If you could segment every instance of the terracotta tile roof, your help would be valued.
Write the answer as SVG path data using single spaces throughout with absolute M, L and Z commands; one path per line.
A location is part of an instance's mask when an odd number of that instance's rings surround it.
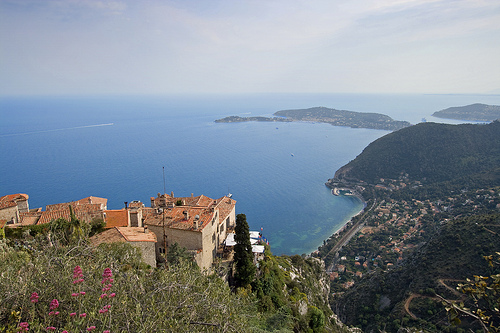
M 103 198 L 90 196 L 90 197 L 85 198 L 75 201 L 63 203 L 49 205 L 45 206 L 47 211 L 52 210 L 58 210 L 65 209 L 71 205 L 74 209 L 84 207 L 87 211 L 94 210 L 94 211 L 101 210 L 107 210 L 107 199 Z
M 178 200 L 182 202 L 181 206 L 200 207 L 208 207 L 216 202 L 216 201 L 204 195 L 197 196 L 183 197 L 174 197 L 170 195 L 166 194 L 160 195 L 156 198 L 151 196 L 152 205 L 155 207 L 165 207 L 169 203 L 177 204 Z
M 60 218 L 63 218 L 69 221 L 71 218 L 69 208 L 65 209 L 49 211 L 43 211 L 37 223 L 38 224 L 43 224 L 48 223 L 54 220 L 56 220 Z
M 143 210 L 144 225 L 148 225 L 161 226 L 163 225 L 163 214 L 156 212 L 156 210 L 152 210 L 154 211 L 144 212 Z M 166 214 L 165 216 L 165 221 L 166 219 Z
M 104 211 L 105 216 L 104 220 L 106 224 L 106 228 L 119 227 L 127 227 L 129 224 L 129 211 L 125 210 L 126 209 L 122 209 L 120 210 L 108 210 Z
M 230 198 L 226 197 L 222 197 L 222 198 L 217 199 L 217 206 L 219 210 L 219 220 L 221 224 L 226 218 L 227 218 L 234 208 L 236 204 L 236 201 Z
M 200 231 L 211 222 L 214 214 L 211 210 L 201 207 L 176 207 L 168 211 L 167 215 L 172 219 L 169 222 L 168 227 L 176 229 Z M 198 228 L 195 227 L 195 223 L 196 219 L 198 222 Z M 187 212 L 187 219 L 185 213 L 183 212 Z
M 134 200 L 135 201 L 130 202 L 129 204 L 129 208 L 143 208 L 144 206 L 144 204 L 142 202 Z
M 125 242 L 126 242 L 125 238 L 122 235 L 118 230 L 118 229 L 114 227 L 103 232 L 95 235 L 90 238 L 90 241 L 93 246 L 97 246 L 103 243 Z
M 150 232 L 147 228 L 139 227 L 116 227 L 116 228 L 125 239 L 129 242 L 157 242 L 157 240 L 156 235 L 152 232 Z
M 96 197 L 92 196 L 89 196 L 89 197 L 81 199 L 74 202 L 78 205 L 91 204 L 97 204 L 101 205 L 103 210 L 106 209 L 107 205 L 107 199 L 105 198 Z
M 36 225 L 39 220 L 42 214 L 42 211 L 32 211 L 28 212 L 20 213 L 20 220 L 19 224 L 24 226 L 25 225 Z
M 162 226 L 164 218 L 167 227 L 172 228 L 186 230 L 201 231 L 204 227 L 210 223 L 214 215 L 211 209 L 204 207 L 197 207 L 177 206 L 170 209 L 165 209 L 163 214 L 155 210 L 148 213 L 145 217 L 144 224 L 147 225 L 151 225 Z M 198 228 L 195 228 L 195 221 L 198 220 Z
M 7 195 L 0 197 L 0 209 L 2 209 L 17 206 L 17 201 L 23 201 L 28 200 L 29 196 L 26 194 L 25 194 L 20 193 L 16 194 Z
M 4 227 L 6 225 L 7 221 L 8 220 L 0 219 L 0 229 Z
M 127 242 L 157 242 L 156 235 L 152 232 L 147 231 L 147 228 L 137 227 L 114 227 L 109 229 L 90 238 L 91 245 L 97 246 L 102 243 Z

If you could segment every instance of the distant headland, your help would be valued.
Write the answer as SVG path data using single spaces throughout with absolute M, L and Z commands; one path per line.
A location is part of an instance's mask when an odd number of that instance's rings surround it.
M 500 119 L 500 106 L 493 105 L 489 105 L 476 103 L 470 105 L 458 107 L 452 107 L 439 111 L 435 112 L 432 116 L 440 118 L 453 119 L 459 120 L 480 121 L 492 121 Z
M 215 120 L 216 123 L 226 123 L 254 121 L 271 122 L 287 122 L 300 121 L 328 123 L 334 126 L 344 126 L 354 128 L 359 128 L 376 129 L 394 131 L 412 125 L 406 121 L 397 121 L 386 115 L 375 113 L 358 112 L 343 110 L 339 110 L 323 107 L 313 107 L 306 109 L 300 109 L 284 110 L 275 112 L 273 117 L 247 117 L 231 116 Z

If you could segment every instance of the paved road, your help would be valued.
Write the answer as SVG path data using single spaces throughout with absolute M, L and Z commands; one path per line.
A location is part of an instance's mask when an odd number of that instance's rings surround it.
M 375 198 L 372 206 L 367 210 L 355 225 L 350 228 L 342 237 L 338 243 L 328 252 L 327 257 L 331 253 L 336 253 L 341 250 L 341 248 L 347 244 L 353 236 L 363 228 L 365 224 L 365 219 L 368 213 L 374 210 L 376 205 L 378 209 L 378 206 L 384 202 L 384 201 L 377 205 L 377 201 Z M 327 272 L 330 273 L 335 265 L 335 261 L 334 259 L 327 269 Z

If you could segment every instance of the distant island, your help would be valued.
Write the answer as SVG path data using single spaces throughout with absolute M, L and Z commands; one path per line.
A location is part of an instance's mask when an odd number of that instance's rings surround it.
M 216 123 L 226 123 L 254 121 L 271 122 L 283 122 L 302 121 L 328 123 L 334 126 L 344 126 L 354 128 L 361 128 L 376 129 L 394 131 L 412 125 L 406 121 L 397 121 L 386 115 L 375 113 L 368 113 L 343 110 L 339 110 L 323 107 L 314 107 L 306 109 L 297 109 L 277 111 L 273 115 L 276 117 L 247 117 L 231 116 L 215 120 Z
M 458 107 L 452 107 L 439 111 L 435 112 L 432 116 L 440 118 L 453 119 L 459 120 L 480 121 L 492 121 L 500 119 L 500 106 L 476 103 L 470 105 Z

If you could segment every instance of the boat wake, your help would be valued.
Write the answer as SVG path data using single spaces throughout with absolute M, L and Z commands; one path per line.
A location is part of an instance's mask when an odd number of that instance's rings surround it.
M 114 125 L 114 123 L 103 123 L 105 124 L 101 124 L 89 125 L 72 127 L 56 129 L 45 130 L 35 131 L 26 132 L 9 134 L 0 134 L 0 137 L 8 137 L 26 135 L 34 134 L 45 133 L 60 131 L 72 130 L 76 129 L 89 128 L 95 127 L 110 126 Z

